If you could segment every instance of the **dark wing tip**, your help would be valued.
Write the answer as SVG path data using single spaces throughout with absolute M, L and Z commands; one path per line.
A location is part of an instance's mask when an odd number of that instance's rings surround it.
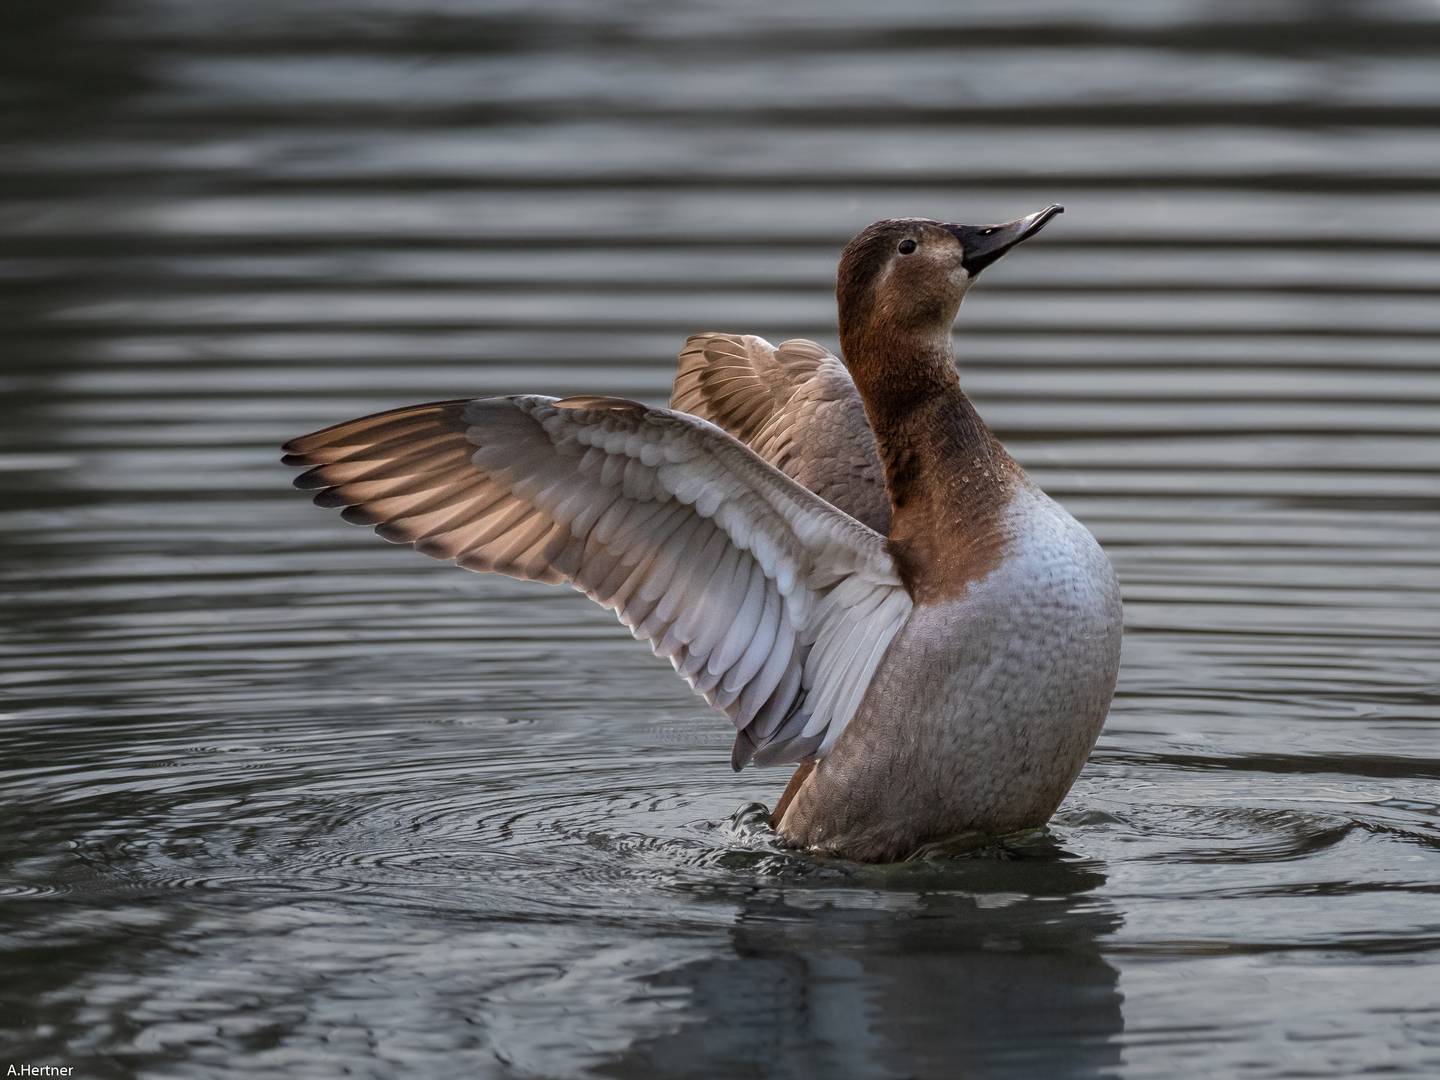
M 316 466 L 294 477 L 292 483 L 295 488 L 303 490 L 314 490 L 331 487 L 333 483 L 327 478 L 324 466 Z M 313 462 L 296 462 L 292 464 L 313 464 Z
M 326 437 L 347 425 L 339 424 L 290 439 L 281 446 L 282 462 L 286 464 L 314 464 L 313 454 L 331 441 Z
M 757 748 L 755 741 L 747 730 L 743 728 L 737 731 L 732 747 L 731 759 L 730 763 L 733 771 L 739 773 L 754 758 Z
M 375 513 L 370 509 L 362 505 L 345 505 L 340 517 L 347 523 L 364 526 L 375 526 L 383 522 L 384 518 Z
M 313 497 L 315 505 L 328 509 L 342 509 L 350 506 L 350 501 L 341 494 L 338 488 L 324 485 Z

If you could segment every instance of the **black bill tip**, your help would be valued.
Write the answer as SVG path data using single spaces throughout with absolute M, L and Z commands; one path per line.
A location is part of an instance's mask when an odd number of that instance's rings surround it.
M 1051 204 L 1043 209 L 1008 223 L 982 226 L 962 225 L 946 225 L 947 229 L 959 240 L 962 248 L 962 265 L 972 278 L 1015 246 L 1039 232 L 1052 219 L 1065 210 L 1060 204 Z

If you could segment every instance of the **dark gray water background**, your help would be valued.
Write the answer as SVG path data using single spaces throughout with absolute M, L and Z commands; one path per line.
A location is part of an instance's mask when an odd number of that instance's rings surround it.
M 1440 5 L 1433 2 L 1015 2 L 465 3 L 458 0 L 9 0 L 0 49 L 0 1061 L 75 1066 L 77 1077 L 1093 1077 L 1440 1076 L 1440 166 Z M 287 437 L 393 404 L 509 391 L 602 392 L 662 400 L 680 340 L 701 327 L 833 340 L 832 265 L 849 234 L 880 215 L 1006 220 L 1055 200 L 1068 212 L 972 293 L 956 333 L 964 383 L 1019 459 L 1103 539 L 1125 585 L 1128 636 L 1119 692 L 1101 744 L 1048 835 L 952 863 L 865 870 L 781 855 L 729 815 L 748 800 L 773 801 L 785 773 L 727 769 L 727 734 L 662 663 L 576 594 L 467 574 L 381 543 L 292 493 L 275 448 Z

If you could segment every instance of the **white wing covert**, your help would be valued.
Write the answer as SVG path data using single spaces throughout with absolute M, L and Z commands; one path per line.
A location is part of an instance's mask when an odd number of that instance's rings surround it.
M 882 536 L 788 478 L 720 429 L 695 417 L 616 398 L 512 396 L 418 405 L 351 421 L 288 443 L 286 463 L 306 467 L 295 486 L 318 490 L 316 504 L 343 508 L 346 521 L 373 526 L 380 536 L 468 568 L 574 587 L 609 609 L 737 727 L 732 766 L 822 758 L 857 709 L 883 654 L 912 607 Z

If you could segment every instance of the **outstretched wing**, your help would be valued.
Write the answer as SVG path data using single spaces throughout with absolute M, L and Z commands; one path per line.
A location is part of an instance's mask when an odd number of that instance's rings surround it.
M 726 433 L 691 416 L 619 399 L 516 396 L 418 405 L 344 423 L 288 443 L 285 463 L 307 467 L 295 485 L 318 490 L 317 505 L 344 508 L 345 520 L 374 527 L 379 536 L 466 567 L 551 583 L 568 583 L 611 610 L 738 728 L 732 763 L 796 761 L 823 756 L 857 708 L 885 649 L 912 607 L 882 537 L 784 476 Z
M 703 418 L 725 429 L 789 477 L 883 535 L 889 531 L 891 509 L 875 440 L 854 382 L 840 360 L 816 342 L 795 338 L 776 347 L 759 336 L 710 333 L 691 335 L 680 355 L 671 398 L 672 408 Z

